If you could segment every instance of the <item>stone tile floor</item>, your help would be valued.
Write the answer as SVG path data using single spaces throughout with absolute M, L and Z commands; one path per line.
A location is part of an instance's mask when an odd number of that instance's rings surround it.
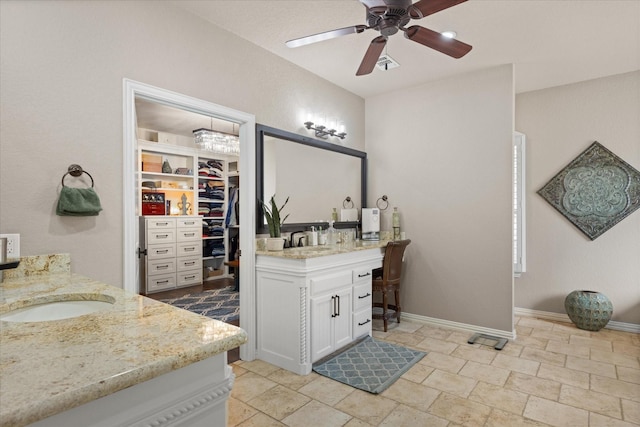
M 300 376 L 259 360 L 250 362 L 238 361 L 232 364 L 236 379 L 229 401 L 229 426 L 342 426 L 353 427 L 376 426 L 424 426 L 447 427 L 462 426 L 509 427 L 520 426 L 619 427 L 640 425 L 640 335 L 606 329 L 596 332 L 580 330 L 571 324 L 526 317 L 516 318 L 517 339 L 509 342 L 501 352 L 481 344 L 467 345 L 470 333 L 403 320 L 401 324 L 391 323 L 387 333 L 382 332 L 382 325 L 374 323 L 373 337 L 428 352 L 426 356 L 383 393 L 375 396 L 315 374 Z

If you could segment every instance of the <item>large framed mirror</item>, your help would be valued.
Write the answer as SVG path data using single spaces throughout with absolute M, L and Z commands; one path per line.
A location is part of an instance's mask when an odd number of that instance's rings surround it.
M 260 234 L 268 233 L 264 217 L 261 201 L 268 201 L 273 194 L 279 207 L 289 196 L 289 201 L 282 215 L 290 214 L 283 226 L 283 230 L 288 231 L 307 228 L 314 225 L 325 224 L 330 220 L 333 208 L 337 208 L 338 216 L 343 207 L 353 207 L 359 209 L 366 206 L 367 186 L 367 156 L 365 152 L 263 125 L 256 124 L 256 232 Z M 346 224 L 337 223 L 336 226 L 354 226 L 354 221 Z M 349 197 L 351 202 L 344 202 Z

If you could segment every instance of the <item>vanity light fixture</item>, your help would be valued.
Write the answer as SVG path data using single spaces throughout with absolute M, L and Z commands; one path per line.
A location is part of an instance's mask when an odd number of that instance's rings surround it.
M 315 136 L 321 138 L 326 139 L 330 136 L 334 136 L 339 138 L 344 139 L 347 135 L 343 128 L 339 131 L 321 124 L 317 124 L 316 123 L 314 127 L 314 122 L 310 121 L 305 121 L 304 125 L 307 129 L 315 131 Z
M 239 155 L 240 151 L 240 146 L 239 137 L 236 135 L 220 132 L 205 128 L 200 128 L 193 131 L 195 142 L 196 144 L 201 146 L 203 149 L 220 154 Z

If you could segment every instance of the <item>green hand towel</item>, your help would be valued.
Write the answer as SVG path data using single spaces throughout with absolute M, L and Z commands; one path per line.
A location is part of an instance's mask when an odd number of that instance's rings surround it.
M 80 188 L 62 187 L 57 206 L 56 214 L 60 216 L 97 216 L 102 209 L 98 195 L 93 188 Z

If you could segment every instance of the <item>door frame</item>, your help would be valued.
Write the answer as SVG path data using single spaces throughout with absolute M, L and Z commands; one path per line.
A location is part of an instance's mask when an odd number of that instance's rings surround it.
M 240 236 L 239 247 L 243 255 L 240 267 L 240 327 L 247 332 L 248 342 L 240 347 L 240 357 L 244 360 L 251 360 L 255 359 L 256 339 L 255 253 L 255 184 L 255 140 L 255 115 L 232 109 L 203 100 L 166 90 L 124 78 L 123 83 L 123 221 L 123 290 L 139 294 L 139 264 L 137 252 L 139 245 L 139 223 L 136 211 L 137 186 L 136 182 L 137 162 L 137 149 L 135 99 L 141 98 L 173 107 L 229 121 L 239 125 L 240 153 L 239 166 L 240 182 L 245 184 L 240 192 Z

